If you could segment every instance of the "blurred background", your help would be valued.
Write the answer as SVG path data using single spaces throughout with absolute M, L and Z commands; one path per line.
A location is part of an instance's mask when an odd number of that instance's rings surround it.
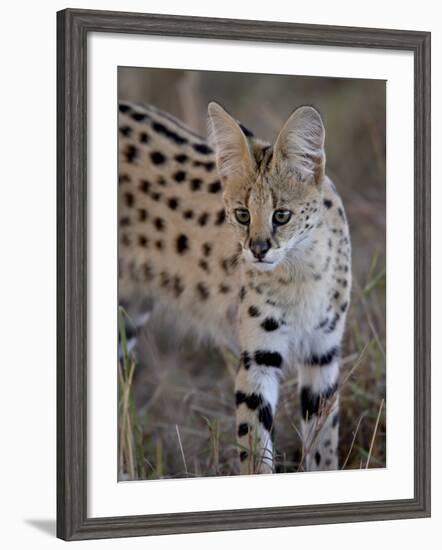
M 333 180 L 344 202 L 349 222 L 352 241 L 353 276 L 352 303 L 349 311 L 343 351 L 340 440 L 340 466 L 346 469 L 386 467 L 385 344 L 385 223 L 386 219 L 385 152 L 385 81 L 236 73 L 119 67 L 118 73 L 119 99 L 151 104 L 176 116 L 202 136 L 206 136 L 207 105 L 212 100 L 219 102 L 258 137 L 273 143 L 280 128 L 294 109 L 303 104 L 313 105 L 321 112 L 326 130 L 327 173 Z M 176 343 L 173 327 L 166 326 L 162 320 L 148 322 L 139 339 L 133 378 L 121 380 L 120 397 L 130 392 L 130 405 L 120 416 L 120 480 L 223 475 L 238 474 L 235 434 L 234 378 L 221 351 L 206 345 L 195 345 L 191 337 Z M 293 472 L 302 471 L 296 375 L 284 381 L 276 419 L 275 439 L 277 472 Z

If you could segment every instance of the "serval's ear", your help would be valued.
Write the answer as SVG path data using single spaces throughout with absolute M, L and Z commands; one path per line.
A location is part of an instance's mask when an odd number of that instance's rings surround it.
M 253 169 L 254 165 L 254 160 L 252 156 L 247 138 L 238 123 L 217 103 L 211 102 L 208 106 L 208 127 L 209 141 L 214 148 L 218 172 L 223 181 L 234 176 L 243 177 L 250 173 Z
M 274 148 L 273 163 L 285 163 L 290 171 L 294 172 L 300 180 L 306 182 L 313 181 L 318 184 L 323 181 L 325 170 L 325 153 L 324 149 L 325 131 L 321 116 L 312 106 L 302 106 L 295 110 L 284 125 L 277 138 Z

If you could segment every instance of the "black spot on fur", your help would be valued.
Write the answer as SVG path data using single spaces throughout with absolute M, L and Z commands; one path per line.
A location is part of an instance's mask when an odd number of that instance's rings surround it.
M 321 460 L 321 456 L 319 452 L 317 450 L 314 456 L 316 465 L 319 466 Z
M 243 286 L 241 286 L 239 294 L 239 297 L 240 301 L 243 301 L 247 293 L 247 291 L 245 287 Z
M 329 323 L 329 319 L 328 318 L 324 318 L 326 319 L 322 320 L 316 328 L 318 329 L 322 329 L 323 328 Z
M 216 214 L 215 225 L 222 225 L 224 222 L 226 218 L 226 214 L 224 209 L 222 209 Z
M 130 182 L 131 180 L 131 178 L 126 174 L 120 174 L 118 178 L 119 184 L 124 184 L 122 183 Z
M 202 184 L 202 180 L 198 178 L 193 178 L 190 183 L 190 187 L 192 191 L 196 191 L 200 189 Z
M 332 420 L 332 426 L 334 429 L 337 425 L 339 421 L 339 412 L 336 412 L 333 417 Z
M 343 302 L 345 303 L 341 304 L 340 308 L 341 312 L 345 312 L 348 306 L 348 303 L 347 302 Z
M 179 199 L 175 197 L 172 197 L 168 199 L 167 203 L 170 209 L 171 208 L 172 210 L 176 210 L 179 204 Z
M 187 162 L 188 160 L 188 156 L 185 154 L 179 154 L 174 157 L 177 162 L 183 164 Z
M 325 403 L 325 401 L 333 396 L 337 390 L 337 384 L 332 384 L 325 392 L 321 393 L 316 393 L 312 392 L 311 388 L 307 387 L 301 388 L 300 396 L 301 404 L 302 418 L 312 418 L 313 416 L 318 414 L 321 404 Z
M 248 455 L 247 451 L 241 451 L 240 454 L 240 461 L 243 462 L 248 459 Z
M 123 233 L 121 237 L 121 242 L 123 246 L 130 247 L 131 245 L 131 240 L 129 236 L 125 233 Z
M 248 434 L 249 430 L 249 425 L 246 423 L 242 423 L 238 426 L 238 430 L 237 433 L 239 437 L 242 437 Z
M 160 283 L 163 288 L 169 288 L 171 282 L 171 278 L 169 274 L 167 272 L 163 271 L 160 274 Z
M 219 286 L 219 291 L 223 294 L 225 294 L 229 292 L 230 291 L 230 287 L 229 286 L 222 283 Z
M 258 317 L 260 316 L 260 312 L 258 308 L 257 307 L 252 305 L 252 306 L 249 307 L 248 312 L 251 317 Z
M 325 461 L 325 465 L 328 466 L 332 465 L 331 464 L 331 460 L 330 459 L 326 459 Z
M 261 324 L 261 326 L 264 330 L 269 332 L 274 331 L 278 329 L 280 325 L 278 321 L 271 317 L 267 317 Z
M 151 198 L 156 202 L 157 202 L 161 199 L 162 195 L 162 193 L 156 192 L 152 192 L 150 195 Z
M 125 150 L 124 152 L 126 159 L 127 162 L 130 163 L 134 162 L 134 161 L 138 155 L 138 149 L 133 145 L 128 145 Z
M 331 440 L 329 439 L 327 439 L 323 444 L 324 447 L 326 448 L 330 446 L 331 444 Z
M 198 224 L 201 226 L 205 226 L 207 223 L 209 219 L 209 214 L 207 213 L 203 213 L 199 216 L 198 220 Z
M 176 182 L 180 183 L 184 181 L 186 177 L 186 172 L 182 171 L 177 171 L 173 176 Z
M 316 354 L 312 354 L 306 361 L 308 363 L 313 366 L 327 366 L 335 359 L 338 354 L 339 350 L 339 346 L 334 346 L 329 350 L 325 353 L 320 355 Z
M 119 223 L 121 227 L 128 226 L 131 224 L 131 221 L 129 217 L 127 216 L 123 216 L 119 221 Z
M 189 249 L 188 237 L 186 235 L 182 234 L 177 237 L 176 242 L 176 247 L 177 251 L 179 254 L 183 254 L 185 252 Z
M 141 122 L 148 118 L 146 114 L 138 112 L 133 112 L 131 115 L 132 119 L 133 119 L 138 122 Z
M 152 184 L 148 181 L 144 179 L 140 181 L 140 190 L 143 192 L 147 194 L 149 192 L 151 185 Z
M 208 299 L 210 294 L 207 285 L 204 283 L 201 282 L 196 285 L 196 289 L 198 294 L 202 300 L 206 300 Z
M 157 122 L 153 122 L 152 126 L 154 130 L 158 133 L 163 135 L 175 143 L 179 145 L 185 144 L 189 141 L 185 137 L 181 136 L 168 128 L 161 123 Z
M 128 192 L 124 194 L 124 196 L 125 202 L 128 207 L 132 207 L 134 203 L 134 197 L 132 193 Z
M 238 266 L 238 261 L 239 257 L 238 253 L 233 255 L 227 258 L 221 260 L 220 264 L 222 269 L 226 272 L 227 275 L 231 275 L 235 271 Z
M 173 289 L 176 297 L 179 297 L 183 292 L 185 288 L 179 276 L 175 276 L 173 280 Z
M 250 410 L 256 410 L 263 402 L 262 395 L 253 393 L 248 395 L 238 390 L 235 395 L 236 401 L 236 405 L 238 406 L 245 403 Z
M 126 137 L 130 136 L 131 132 L 132 134 L 132 129 L 128 126 L 123 126 L 119 128 L 119 130 L 120 134 Z
M 122 103 L 120 103 L 119 106 L 119 111 L 122 113 L 128 113 L 126 112 L 130 111 L 130 106 L 126 104 Z
M 246 394 L 240 391 L 237 391 L 235 394 L 235 402 L 237 406 L 245 402 L 246 396 Z
M 193 147 L 195 151 L 201 154 L 210 154 L 213 152 L 211 148 L 207 145 L 203 143 L 199 143 L 197 144 L 193 144 Z
M 329 209 L 333 206 L 333 202 L 332 201 L 328 199 L 324 199 L 323 203 L 326 208 Z
M 148 239 L 143 235 L 140 235 L 139 238 L 139 242 L 140 246 L 145 247 L 147 247 L 148 243 Z
M 247 351 L 243 351 L 240 357 L 240 361 L 241 363 L 247 371 L 250 367 L 251 363 L 251 358 L 248 352 Z
M 202 248 L 203 253 L 206 257 L 210 256 L 212 249 L 212 244 L 207 242 L 205 243 L 203 243 Z
M 209 265 L 207 261 L 202 259 L 198 262 L 199 267 L 208 273 L 210 273 Z
M 155 226 L 158 231 L 163 231 L 165 227 L 165 223 L 163 219 L 158 217 L 156 219 L 155 217 L 154 224 Z
M 335 313 L 335 314 L 332 319 L 329 323 L 325 331 L 326 333 L 330 333 L 334 331 L 336 327 L 338 320 L 339 322 L 340 317 L 339 313 Z
M 263 407 L 259 409 L 258 416 L 258 420 L 264 427 L 269 433 L 272 429 L 273 421 L 273 417 L 270 405 L 268 404 Z
M 278 368 L 280 368 L 282 364 L 282 357 L 280 353 L 266 350 L 257 350 L 254 357 L 257 364 L 260 365 Z
M 221 186 L 221 182 L 217 180 L 218 181 L 212 182 L 212 183 L 208 185 L 208 190 L 209 192 L 214 194 L 220 192 L 222 188 Z
M 146 221 L 148 217 L 148 214 L 146 210 L 144 209 L 139 209 L 138 212 L 139 217 L 139 221 Z
M 183 215 L 185 219 L 192 219 L 194 217 L 194 213 L 193 210 L 189 209 L 184 211 Z
M 157 240 L 155 243 L 155 247 L 159 250 L 163 250 L 164 246 L 163 241 L 161 240 Z
M 157 182 L 160 186 L 165 187 L 167 186 L 167 182 L 161 175 L 159 178 L 158 176 Z
M 141 143 L 146 144 L 148 143 L 150 139 L 147 133 L 145 132 L 141 132 L 139 136 L 139 139 Z
M 160 152 L 159 151 L 155 151 L 150 154 L 151 159 L 154 165 L 159 165 L 163 164 L 166 160 L 166 157 Z

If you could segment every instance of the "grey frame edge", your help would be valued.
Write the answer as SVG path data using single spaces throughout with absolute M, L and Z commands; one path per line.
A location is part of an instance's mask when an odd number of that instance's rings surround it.
M 260 528 L 426 517 L 430 517 L 430 291 L 430 51 L 431 34 L 425 32 L 224 19 L 70 9 L 57 12 L 57 536 L 65 540 L 75 540 Z M 415 346 L 414 475 L 415 495 L 413 499 L 304 506 L 94 518 L 87 517 L 87 258 L 87 118 L 87 36 L 88 32 L 104 32 L 226 39 L 404 50 L 414 53 L 415 176 L 415 264 L 414 268 Z

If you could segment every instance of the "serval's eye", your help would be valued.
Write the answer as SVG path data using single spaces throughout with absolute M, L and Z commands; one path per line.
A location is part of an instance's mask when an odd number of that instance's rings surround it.
M 235 209 L 234 213 L 237 221 L 241 224 L 245 225 L 249 224 L 250 220 L 250 214 L 248 210 L 244 208 L 237 208 L 239 209 Z
M 281 209 L 280 210 L 276 210 L 273 215 L 273 224 L 278 225 L 283 225 L 287 223 L 290 219 L 292 214 L 289 210 Z

